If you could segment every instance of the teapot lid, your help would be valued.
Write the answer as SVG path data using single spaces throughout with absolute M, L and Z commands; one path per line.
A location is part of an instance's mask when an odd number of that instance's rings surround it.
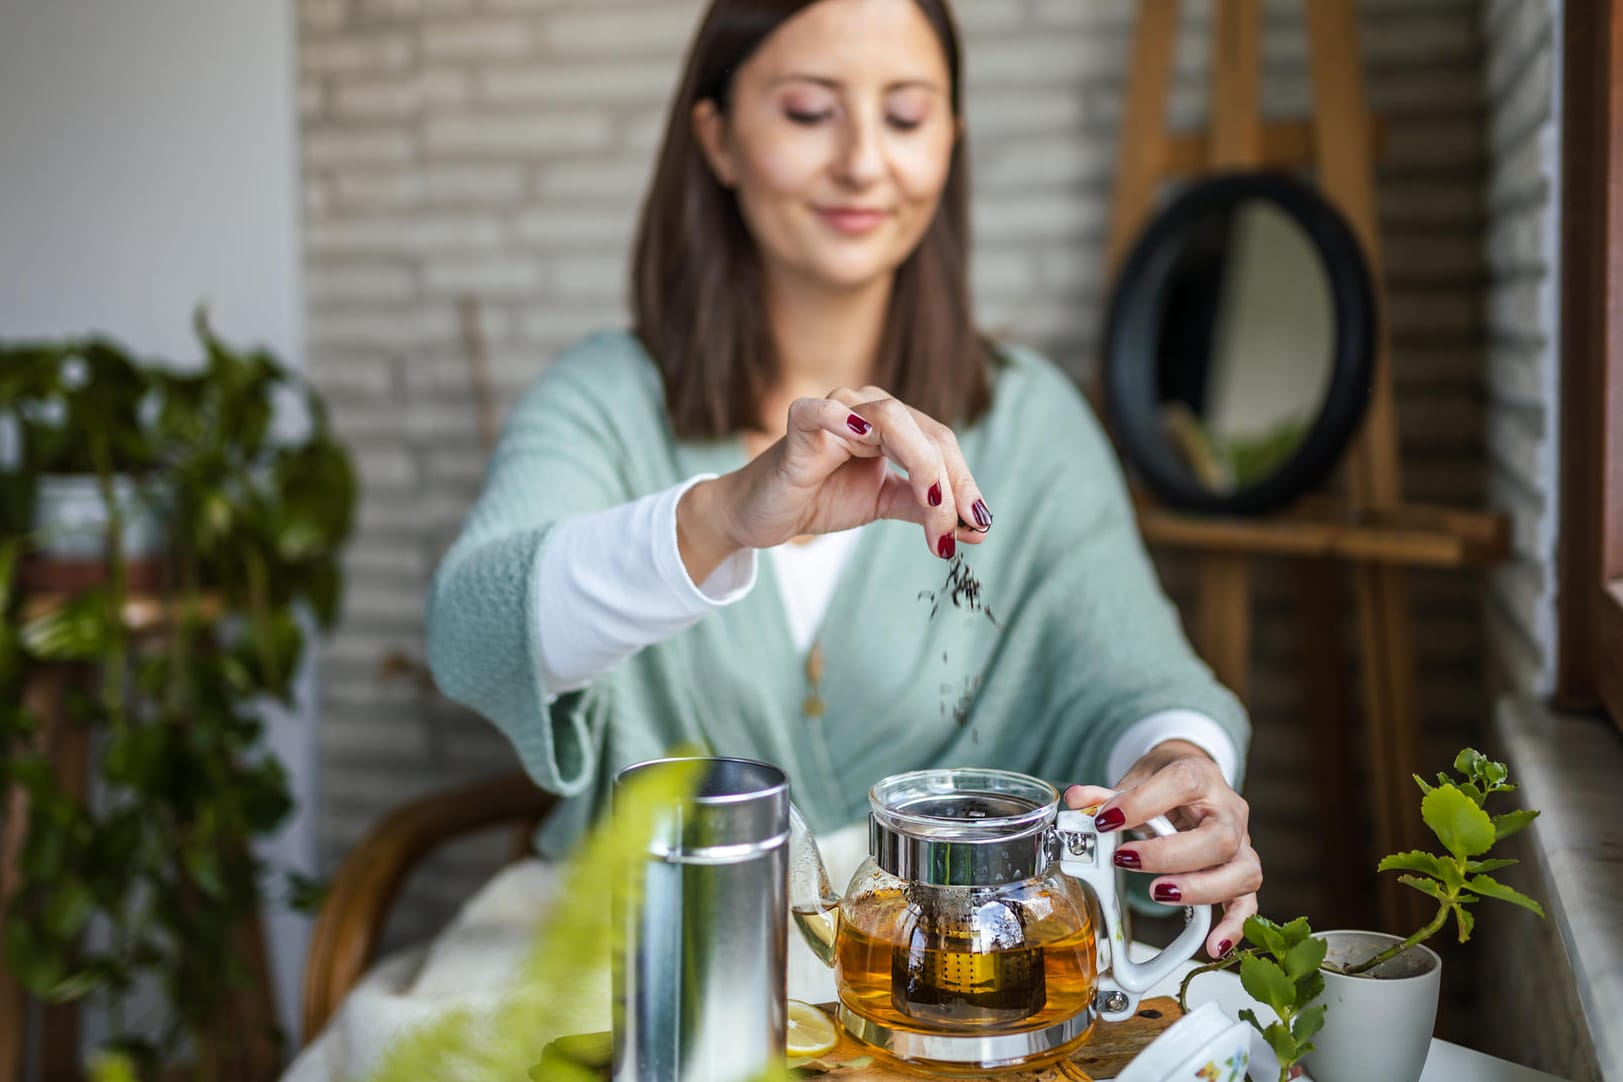
M 1009 771 L 966 768 L 948 768 L 910 772 L 886 778 L 870 790 L 870 852 L 881 867 L 899 878 L 936 885 L 961 886 L 990 886 L 1019 881 L 1039 874 L 1046 863 L 1046 834 L 1058 810 L 1059 793 L 1053 786 L 1037 778 Z

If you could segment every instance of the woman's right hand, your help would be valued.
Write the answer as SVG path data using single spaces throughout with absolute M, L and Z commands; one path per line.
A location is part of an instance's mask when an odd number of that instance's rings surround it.
M 797 399 L 789 409 L 786 435 L 738 471 L 692 487 L 677 507 L 678 535 L 684 562 L 694 581 L 703 582 L 730 554 L 744 548 L 770 548 L 802 535 L 832 533 L 861 526 L 878 519 L 899 519 L 920 524 L 930 553 L 949 560 L 960 543 L 979 544 L 993 519 L 950 428 L 872 386 L 859 391 L 840 389 L 822 399 Z M 888 467 L 893 462 L 907 472 L 904 478 Z

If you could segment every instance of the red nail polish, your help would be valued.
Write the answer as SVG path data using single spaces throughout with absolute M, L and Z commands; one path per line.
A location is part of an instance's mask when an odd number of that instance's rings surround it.
M 1220 941 L 1217 948 L 1216 957 L 1220 959 L 1228 956 L 1234 947 L 1231 940 L 1225 939 Z
M 945 534 L 940 537 L 937 546 L 937 552 L 942 559 L 950 559 L 955 555 L 956 547 L 956 543 L 954 537 L 949 534 Z
M 1119 829 L 1124 825 L 1125 815 L 1117 808 L 1110 808 L 1100 813 L 1095 820 L 1096 829 L 1107 832 Z
M 872 430 L 872 425 L 853 413 L 848 416 L 847 423 L 848 427 L 858 435 L 865 436 Z
M 983 530 L 989 530 L 993 523 L 993 518 L 983 499 L 977 499 L 972 506 L 972 511 L 978 526 Z
M 1162 883 L 1155 886 L 1152 892 L 1152 896 L 1155 901 L 1166 903 L 1175 903 L 1181 900 L 1181 890 L 1175 885 L 1168 883 Z
M 1138 854 L 1130 849 L 1117 850 L 1113 862 L 1120 867 L 1132 869 L 1141 869 L 1141 860 Z
M 930 506 L 937 507 L 941 505 L 942 501 L 942 491 L 939 482 L 932 485 L 928 491 L 927 496 Z

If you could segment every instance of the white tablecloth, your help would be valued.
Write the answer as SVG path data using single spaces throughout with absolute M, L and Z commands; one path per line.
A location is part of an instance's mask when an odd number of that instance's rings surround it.
M 489 882 L 433 943 L 389 956 L 371 970 L 350 995 L 326 1030 L 293 1062 L 282 1082 L 342 1082 L 364 1076 L 396 1035 L 454 1008 L 493 1009 L 511 980 L 558 885 L 554 869 L 535 860 L 510 865 Z M 1552 1077 L 1435 1039 L 1421 1082 L 1560 1082 Z M 607 971 L 583 974 L 579 993 L 565 1008 L 541 1023 L 546 1041 L 563 1034 L 601 1031 L 609 1028 L 609 983 Z M 790 932 L 789 995 L 816 1004 L 836 999 L 832 973 Z M 845 829 L 821 841 L 832 883 L 843 887 L 866 855 L 866 826 Z M 1272 1016 L 1246 996 L 1232 973 L 1200 977 L 1190 988 L 1194 1004 L 1212 999 L 1232 1015 L 1249 1004 L 1263 1017 Z M 1175 995 L 1181 972 L 1148 995 Z
M 531 859 L 508 866 L 490 881 L 431 944 L 390 955 L 370 970 L 348 997 L 322 1034 L 301 1053 L 283 1077 L 283 1082 L 342 1082 L 364 1076 L 396 1036 L 451 1009 L 466 1007 L 478 1011 L 493 1009 L 511 982 L 557 887 L 556 868 Z M 543 1022 L 545 1040 L 563 1034 L 601 1031 L 610 1028 L 608 975 L 605 971 L 583 974 L 580 992 L 563 1010 Z M 804 945 L 798 933 L 791 930 L 788 964 L 789 996 L 816 1004 L 836 999 L 832 973 Z M 867 855 L 867 824 L 859 824 L 819 840 L 832 883 L 842 888 Z

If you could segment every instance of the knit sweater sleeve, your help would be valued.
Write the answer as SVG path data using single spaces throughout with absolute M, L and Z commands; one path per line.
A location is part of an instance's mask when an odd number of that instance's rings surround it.
M 1241 780 L 1250 730 L 1243 707 L 1192 651 L 1175 610 L 1162 591 L 1139 536 L 1119 466 L 1098 422 L 1070 380 L 1047 362 L 1028 358 L 1024 395 L 1027 432 L 1042 434 L 1043 447 L 1026 456 L 1036 475 L 1026 479 L 1040 496 L 1027 527 L 1035 532 L 1031 576 L 1038 586 L 1026 593 L 1030 611 L 1014 617 L 1039 638 L 1029 648 L 1041 661 L 1035 668 L 1049 683 L 1044 699 L 1051 711 L 1046 728 L 1060 770 L 1071 780 L 1108 784 L 1108 753 L 1123 733 L 1142 719 L 1168 711 L 1194 711 L 1213 719 L 1230 737 L 1240 760 L 1235 783 Z
M 609 340 L 589 340 L 558 359 L 512 409 L 488 467 L 483 489 L 433 578 L 426 604 L 428 660 L 441 692 L 492 720 L 514 743 L 527 770 L 540 787 L 569 797 L 585 791 L 593 782 L 611 685 L 603 680 L 566 694 L 551 696 L 542 673 L 537 606 L 547 603 L 538 585 L 543 553 L 554 530 L 564 521 L 626 502 L 636 496 L 627 480 L 626 447 L 610 402 L 634 400 L 640 390 Z

